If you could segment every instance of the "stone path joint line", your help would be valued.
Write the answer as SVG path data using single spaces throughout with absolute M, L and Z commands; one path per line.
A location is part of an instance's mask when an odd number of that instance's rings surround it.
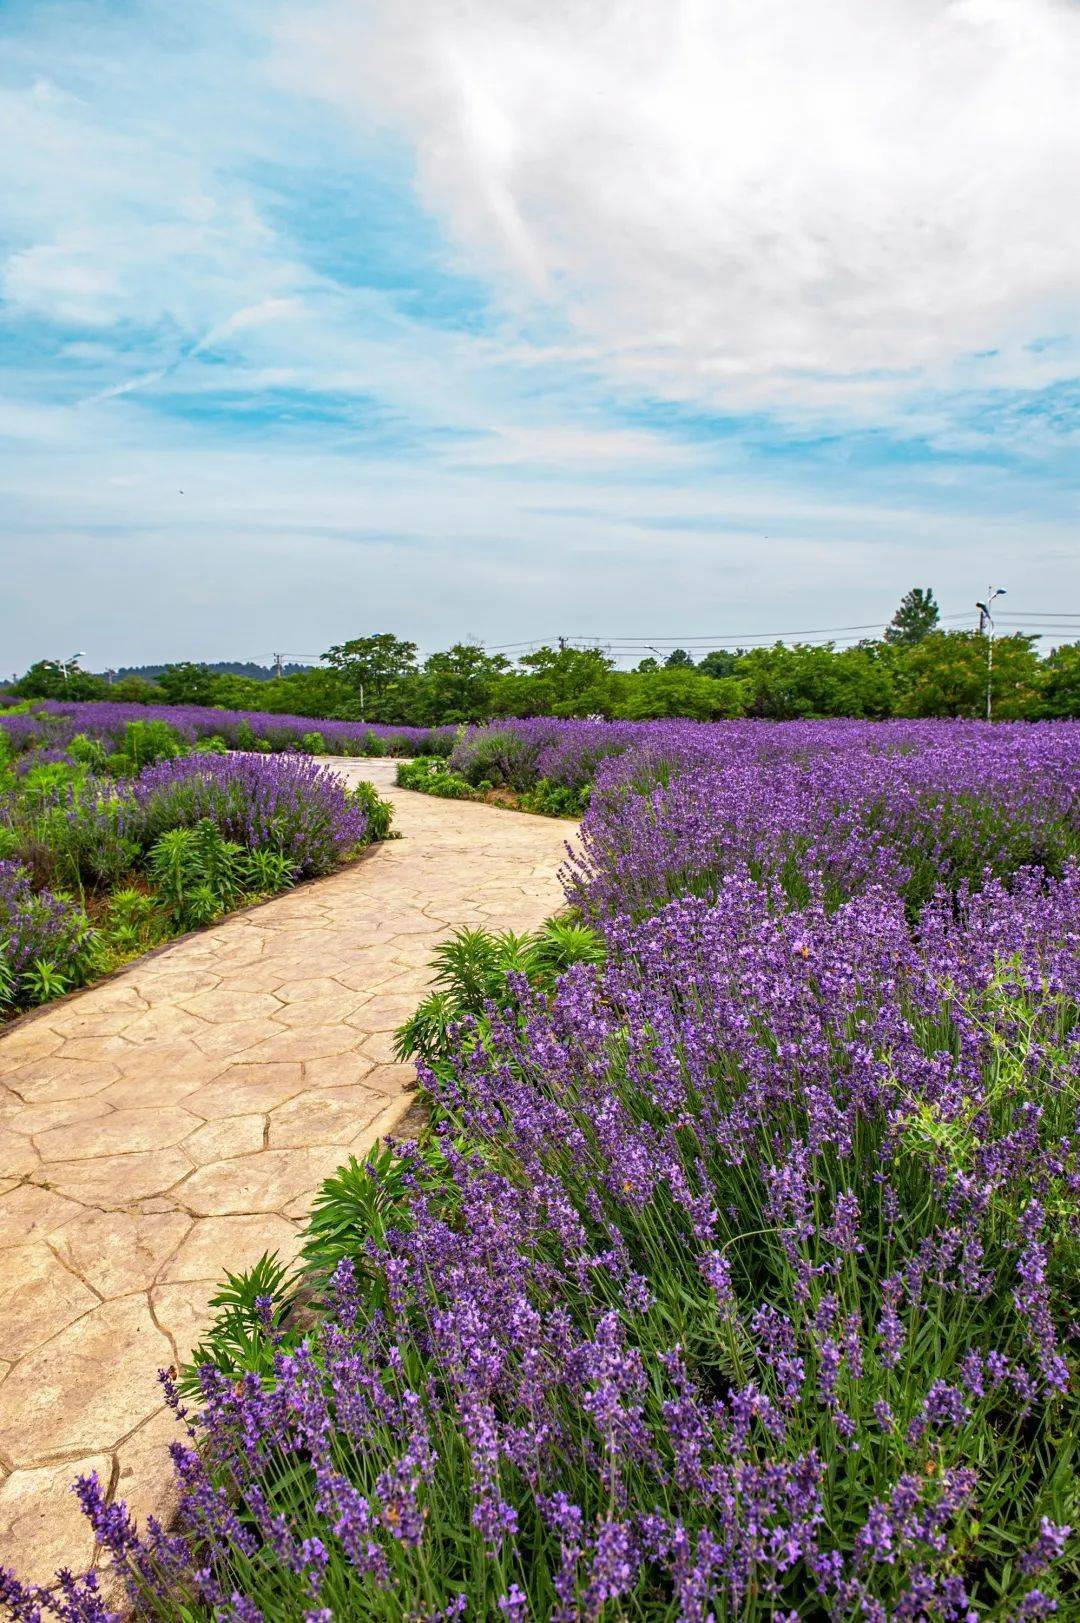
M 225 1272 L 247 1269 L 268 1249 L 291 1261 L 316 1187 L 351 1154 L 361 1157 L 410 1107 L 413 1067 L 394 1063 L 392 1036 L 427 990 L 431 949 L 451 930 L 468 924 L 522 930 L 537 928 L 562 902 L 557 877 L 568 829 L 566 823 L 395 790 L 395 762 L 334 760 L 331 764 L 352 782 L 366 778 L 395 803 L 395 827 L 401 834 L 354 867 L 189 938 L 0 1035 L 0 1562 L 31 1581 L 49 1583 L 59 1565 L 85 1571 L 95 1552 L 69 1483 L 93 1469 L 138 1519 L 168 1510 L 168 1443 L 177 1430 L 161 1399 L 157 1370 L 186 1360 L 208 1322 L 208 1302 Z

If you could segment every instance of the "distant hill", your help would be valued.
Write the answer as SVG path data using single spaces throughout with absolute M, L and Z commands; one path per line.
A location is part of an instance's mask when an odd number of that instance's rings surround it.
M 228 661 L 204 662 L 196 662 L 215 674 L 228 674 L 258 680 L 272 680 L 276 673 L 273 666 L 266 666 L 253 662 Z M 119 667 L 113 673 L 117 680 L 132 675 L 153 681 L 169 667 L 165 664 Z M 298 674 L 314 668 L 310 665 L 285 662 L 281 668 L 284 675 Z

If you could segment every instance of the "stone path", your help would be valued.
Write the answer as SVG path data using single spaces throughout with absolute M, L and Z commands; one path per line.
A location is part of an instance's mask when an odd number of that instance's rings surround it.
M 196 935 L 0 1035 L 0 1563 L 44 1583 L 61 1564 L 84 1570 L 94 1552 L 69 1486 L 74 1475 L 94 1468 L 139 1518 L 165 1503 L 169 1475 L 166 1444 L 175 1434 L 155 1377 L 159 1367 L 184 1361 L 206 1322 L 208 1300 L 225 1271 L 248 1268 L 265 1249 L 292 1258 L 313 1191 L 350 1153 L 360 1156 L 408 1111 L 413 1068 L 392 1063 L 392 1033 L 424 994 L 430 950 L 450 929 L 467 923 L 533 929 L 558 906 L 566 823 L 396 791 L 391 761 L 334 762 L 351 780 L 369 779 L 394 800 L 400 840 L 384 844 L 355 867 Z

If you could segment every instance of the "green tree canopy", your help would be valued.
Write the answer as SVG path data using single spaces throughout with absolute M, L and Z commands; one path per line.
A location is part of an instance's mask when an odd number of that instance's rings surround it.
M 697 671 L 714 678 L 724 678 L 734 674 L 739 658 L 739 654 L 726 650 L 714 650 L 704 656 L 697 665 Z
M 181 662 L 166 667 L 157 679 L 157 684 L 168 704 L 211 705 L 216 702 L 216 692 L 220 677 L 204 664 Z
M 963 717 L 977 719 L 985 715 L 989 645 L 986 637 L 974 631 L 934 632 L 908 651 L 898 670 L 899 713 L 914 717 Z M 1032 637 L 1018 634 L 996 639 L 993 650 L 993 715 L 998 720 L 1033 719 L 1039 714 L 1040 668 Z
M 905 594 L 889 626 L 884 633 L 885 640 L 891 644 L 901 646 L 915 646 L 936 629 L 940 616 L 932 588 L 914 587 Z
M 1080 642 L 1061 646 L 1053 650 L 1046 660 L 1042 672 L 1042 696 L 1041 713 L 1049 718 L 1080 718 Z
M 58 661 L 45 659 L 35 662 L 19 680 L 13 684 L 13 691 L 21 698 L 67 699 L 73 701 L 100 699 L 108 695 L 107 684 L 98 676 L 80 670 L 77 665 L 68 664 L 66 668 Z
M 380 633 L 353 639 L 331 647 L 322 657 L 338 673 L 357 703 L 359 719 L 383 719 L 384 703 L 392 687 L 415 673 L 417 648 L 415 643 L 401 639 L 390 633 Z

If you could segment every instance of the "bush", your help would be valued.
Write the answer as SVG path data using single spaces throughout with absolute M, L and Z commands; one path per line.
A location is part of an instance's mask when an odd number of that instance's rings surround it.
M 409 762 L 400 762 L 396 771 L 396 783 L 401 787 L 447 799 L 475 800 L 482 798 L 481 792 L 459 775 L 450 769 L 440 760 L 432 758 L 420 758 Z
M 82 909 L 64 896 L 33 888 L 27 869 L 14 862 L 0 861 L 0 982 L 0 1004 L 16 1005 L 42 1002 L 87 978 L 95 966 L 99 940 Z
M 373 784 L 362 780 L 351 789 L 351 796 L 356 805 L 362 808 L 366 822 L 366 840 L 373 842 L 395 837 L 392 833 L 393 807 L 391 803 L 382 799 Z
M 221 835 L 248 850 L 265 849 L 285 855 L 297 879 L 330 872 L 349 852 L 371 836 L 364 807 L 333 772 L 301 756 L 249 757 L 189 756 L 148 768 L 134 784 L 134 819 L 144 841 L 149 844 L 168 829 L 189 828 L 208 820 Z

